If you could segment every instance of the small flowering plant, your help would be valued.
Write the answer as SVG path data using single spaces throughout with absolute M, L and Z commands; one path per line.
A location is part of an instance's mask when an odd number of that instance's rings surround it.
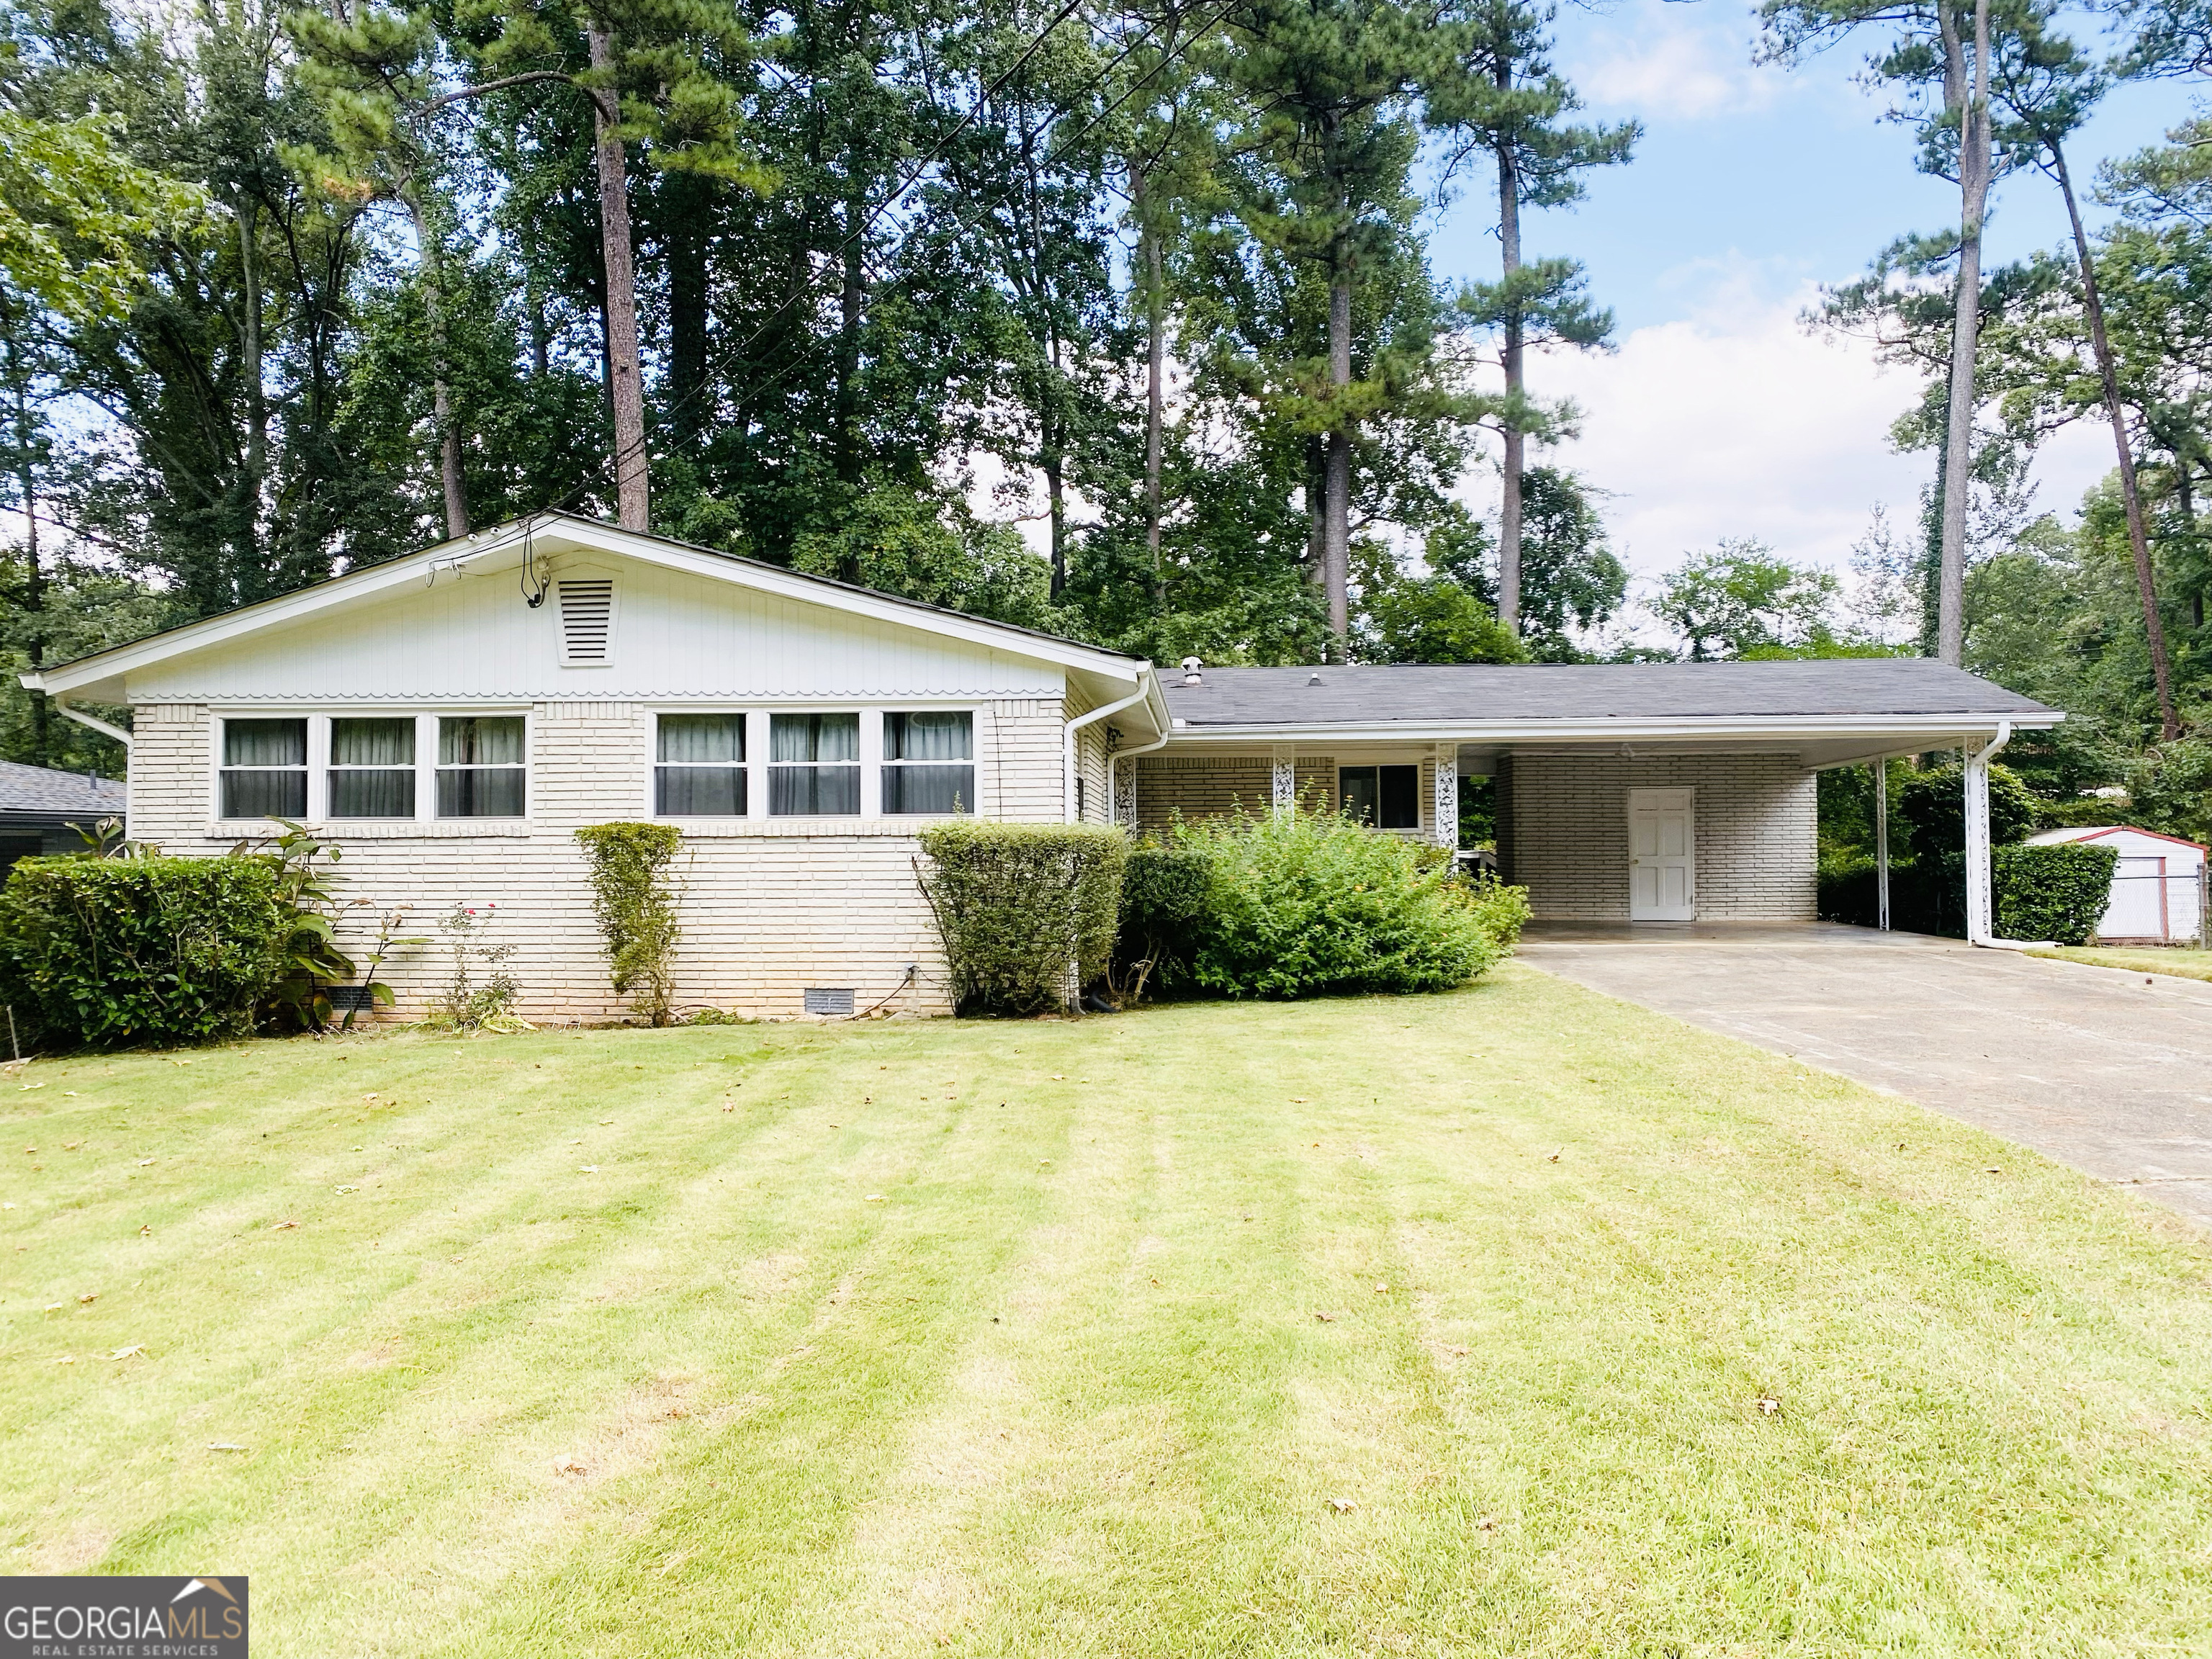
M 459 1033 L 529 1029 L 512 1011 L 520 989 L 507 966 L 517 947 L 513 943 L 495 945 L 485 942 L 496 921 L 496 903 L 487 902 L 475 904 L 459 902 L 439 921 L 440 930 L 452 940 L 453 971 L 448 985 L 428 1023 Z

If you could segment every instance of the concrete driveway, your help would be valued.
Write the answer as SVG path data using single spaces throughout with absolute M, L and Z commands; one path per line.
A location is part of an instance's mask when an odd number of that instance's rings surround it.
M 1532 926 L 1519 954 L 1528 963 L 1595 989 L 1895 1092 L 2147 1196 L 2212 1227 L 2212 983 L 2096 969 L 1918 936 L 1824 925 L 1698 924 L 1608 926 Z

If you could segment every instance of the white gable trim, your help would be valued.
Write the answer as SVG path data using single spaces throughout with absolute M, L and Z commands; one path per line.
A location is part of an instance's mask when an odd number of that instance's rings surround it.
M 951 639 L 1134 685 L 1147 680 L 1150 664 L 1124 655 L 887 596 L 568 515 L 544 514 L 527 526 L 543 553 L 556 556 L 574 550 L 614 555 L 785 599 Z M 20 678 L 27 688 L 61 696 L 178 657 L 294 623 L 452 570 L 505 570 L 519 565 L 526 526 L 519 522 L 471 534 L 302 590 Z

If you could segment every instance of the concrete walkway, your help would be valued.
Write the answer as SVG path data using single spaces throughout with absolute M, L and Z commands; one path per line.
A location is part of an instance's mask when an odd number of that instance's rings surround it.
M 1826 925 L 1666 924 L 1609 926 L 1532 926 L 1519 954 L 1528 963 L 1595 989 L 1895 1092 L 2119 1184 L 2212 1227 L 2212 983 L 2096 969 L 1917 936 Z

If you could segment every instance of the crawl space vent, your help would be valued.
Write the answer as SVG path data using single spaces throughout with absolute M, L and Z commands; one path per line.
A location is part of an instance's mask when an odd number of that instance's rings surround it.
M 851 1015 L 854 1010 L 854 989 L 848 988 L 808 988 L 804 990 L 804 1012 L 809 1014 L 832 1015 Z
M 324 988 L 332 1008 L 337 1012 L 374 1012 L 375 1006 L 373 994 L 367 984 L 331 985 Z
M 562 580 L 558 584 L 564 663 L 574 665 L 599 665 L 611 662 L 614 598 L 612 580 L 605 577 Z

